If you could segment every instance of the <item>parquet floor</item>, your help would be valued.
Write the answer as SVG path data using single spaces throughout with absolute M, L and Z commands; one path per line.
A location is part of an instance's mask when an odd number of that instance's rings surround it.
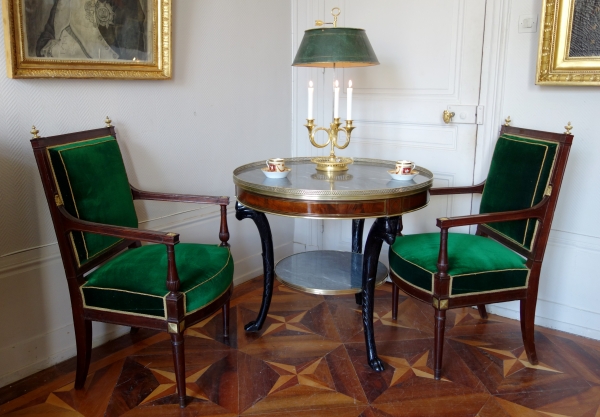
M 600 342 L 545 329 L 535 331 L 540 365 L 531 366 L 525 358 L 518 322 L 490 315 L 488 322 L 480 320 L 476 309 L 449 310 L 444 360 L 444 380 L 436 381 L 432 378 L 433 308 L 400 294 L 399 320 L 391 320 L 391 288 L 388 283 L 377 290 L 375 328 L 378 352 L 387 365 L 383 373 L 374 373 L 366 363 L 360 312 L 352 296 L 319 296 L 300 293 L 276 284 L 269 317 L 260 334 L 246 334 L 242 325 L 256 316 L 262 293 L 261 279 L 256 279 L 237 288 L 232 305 L 231 338 L 227 341 L 221 337 L 221 314 L 216 315 L 187 330 L 185 339 L 188 407 L 181 411 L 177 405 L 170 342 L 166 334 L 143 331 L 134 336 L 125 336 L 96 350 L 84 390 L 73 390 L 74 364 L 72 360 L 0 390 L 0 414 L 7 416 L 253 416 L 361 417 L 388 416 L 576 416 L 587 417 L 600 416 Z

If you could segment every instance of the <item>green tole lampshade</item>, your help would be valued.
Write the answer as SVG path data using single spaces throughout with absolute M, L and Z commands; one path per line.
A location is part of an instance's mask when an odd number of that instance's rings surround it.
M 352 28 L 340 27 L 335 27 L 331 28 L 317 28 L 306 30 L 294 60 L 293 66 L 338 68 L 347 67 L 357 67 L 379 65 L 378 60 L 366 34 L 365 30 Z

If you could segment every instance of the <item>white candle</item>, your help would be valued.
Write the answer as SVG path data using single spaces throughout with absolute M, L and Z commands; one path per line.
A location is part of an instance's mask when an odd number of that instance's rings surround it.
M 314 93 L 313 82 L 309 80 L 308 97 L 308 119 L 311 120 L 313 119 L 313 99 Z
M 347 120 L 352 120 L 352 115 L 351 117 L 352 109 L 352 96 L 353 90 L 352 85 L 352 81 L 350 80 L 348 85 L 347 94 Z
M 336 80 L 334 84 L 334 118 L 339 118 L 339 82 Z

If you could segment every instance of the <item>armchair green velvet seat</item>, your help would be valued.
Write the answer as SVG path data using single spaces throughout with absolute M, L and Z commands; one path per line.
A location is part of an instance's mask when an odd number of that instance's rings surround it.
M 468 234 L 450 233 L 448 237 L 448 258 L 449 296 L 456 296 L 491 293 L 495 291 L 513 288 L 526 288 L 529 271 L 526 265 L 525 259 L 494 240 Z M 429 233 L 425 234 L 408 235 L 396 240 L 390 249 L 389 261 L 391 270 L 399 277 L 408 283 L 430 293 L 433 293 L 434 276 L 437 271 L 437 261 L 440 244 L 440 233 Z
M 166 299 L 169 293 L 165 284 L 168 262 L 166 251 L 162 245 L 150 245 L 127 251 L 105 263 L 86 277 L 87 281 L 80 287 L 85 307 L 125 313 L 133 315 L 166 318 L 167 313 L 165 309 Z M 190 244 L 179 243 L 175 254 L 180 284 L 180 292 L 184 294 L 185 315 L 187 316 L 204 307 L 225 293 L 232 284 L 233 264 L 229 248 L 216 245 Z M 131 277 L 125 281 L 123 277 Z
M 569 134 L 558 134 L 503 126 L 495 148 L 487 179 L 483 183 L 473 186 L 430 190 L 431 195 L 443 195 L 469 193 L 482 193 L 479 215 L 436 219 L 441 232 L 397 237 L 389 252 L 390 274 L 393 284 L 393 319 L 397 318 L 398 288 L 415 298 L 432 304 L 435 310 L 434 363 L 435 379 L 441 378 L 445 319 L 447 309 L 477 305 L 482 318 L 487 318 L 485 304 L 515 300 L 521 301 L 521 326 L 525 349 L 530 363 L 537 364 L 533 330 L 540 271 L 553 216 L 573 136 Z M 451 227 L 478 225 L 476 235 L 448 233 Z
M 186 404 L 184 342 L 183 331 L 222 308 L 224 337 L 228 337 L 229 301 L 233 288 L 233 263 L 228 243 L 227 213 L 228 197 L 219 197 L 169 194 L 141 191 L 130 185 L 117 141 L 114 126 L 104 128 L 44 138 L 35 135 L 32 144 L 58 241 L 71 299 L 77 349 L 76 389 L 83 388 L 90 364 L 92 333 L 92 320 L 131 326 L 133 330 L 141 327 L 167 331 L 171 337 L 179 403 L 182 408 Z M 138 229 L 138 220 L 134 205 L 136 199 L 219 205 L 221 217 L 219 232 L 220 244 L 179 244 L 179 234 Z

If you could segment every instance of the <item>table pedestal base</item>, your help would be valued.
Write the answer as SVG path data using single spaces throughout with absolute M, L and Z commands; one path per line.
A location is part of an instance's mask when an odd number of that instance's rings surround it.
M 394 243 L 398 228 L 399 216 L 377 218 L 371 228 L 367 238 L 362 265 L 361 288 L 361 293 L 362 316 L 368 362 L 372 369 L 380 373 L 384 368 L 383 363 L 377 356 L 374 334 L 373 323 L 374 296 L 380 252 L 384 241 L 390 245 Z M 236 219 L 241 220 L 248 218 L 252 219 L 257 227 L 261 238 L 264 274 L 264 289 L 262 302 L 257 319 L 246 324 L 244 330 L 254 332 L 261 330 L 268 313 L 273 292 L 274 276 L 274 260 L 272 236 L 269 224 L 265 214 L 236 203 Z M 359 242 L 362 242 L 362 220 L 355 220 L 353 226 L 353 252 L 360 252 Z

